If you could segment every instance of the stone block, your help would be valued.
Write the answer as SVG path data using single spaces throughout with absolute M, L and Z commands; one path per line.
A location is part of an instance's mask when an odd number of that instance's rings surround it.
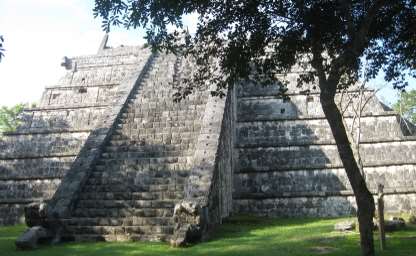
M 29 227 L 40 226 L 44 226 L 46 225 L 47 215 L 47 204 L 44 202 L 35 202 L 37 203 L 32 203 L 26 206 L 24 209 L 26 224 Z
M 384 224 L 385 231 L 387 232 L 391 232 L 396 231 L 403 230 L 406 226 L 405 220 L 402 218 L 397 217 L 393 217 L 389 220 L 386 220 Z
M 354 231 L 356 227 L 356 221 L 350 220 L 346 221 L 344 221 L 336 223 L 334 226 L 334 230 L 337 231 L 343 232 L 348 231 Z
M 39 226 L 33 226 L 25 231 L 15 242 L 15 244 L 18 249 L 27 250 L 33 249 L 37 248 L 40 243 L 44 243 L 52 240 L 53 236 L 54 236 L 53 233 L 49 230 L 43 227 Z

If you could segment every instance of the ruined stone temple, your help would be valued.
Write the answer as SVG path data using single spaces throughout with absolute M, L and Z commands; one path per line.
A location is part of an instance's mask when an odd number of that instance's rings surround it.
M 22 125 L 14 132 L 5 134 L 0 140 L 0 223 L 5 225 L 23 221 L 25 206 L 38 202 L 47 202 L 40 207 L 38 216 L 26 221 L 32 225 L 43 225 L 69 239 L 84 240 L 171 240 L 205 236 L 212 226 L 220 224 L 223 219 L 233 214 L 249 214 L 286 217 L 351 215 L 355 213 L 355 201 L 330 130 L 321 110 L 318 92 L 311 87 L 308 95 L 295 86 L 297 75 L 295 71 L 287 76 L 290 101 L 283 101 L 278 95 L 278 86 L 259 87 L 252 84 L 242 84 L 230 89 L 224 98 L 211 97 L 209 90 L 196 92 L 187 99 L 178 103 L 173 102 L 174 85 L 180 78 L 191 74 L 194 65 L 185 58 L 151 52 L 148 48 L 127 46 L 114 48 L 107 47 L 105 38 L 98 53 L 94 55 L 65 58 L 62 64 L 68 72 L 55 84 L 46 88 L 38 106 L 24 111 Z M 416 208 L 416 139 L 414 127 L 377 100 L 372 90 L 365 90 L 364 95 L 370 97 L 361 117 L 361 143 L 360 147 L 366 180 L 371 191 L 376 195 L 378 183 L 384 185 L 386 210 L 390 212 L 408 212 Z M 347 124 L 353 123 L 354 116 L 353 105 L 346 104 L 345 115 Z M 353 104 L 358 98 L 350 97 Z

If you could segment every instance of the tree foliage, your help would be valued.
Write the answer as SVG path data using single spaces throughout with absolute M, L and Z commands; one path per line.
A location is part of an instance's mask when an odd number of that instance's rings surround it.
M 130 28 L 144 27 L 147 33 L 146 38 L 155 49 L 170 51 L 194 58 L 197 65 L 192 77 L 184 80 L 178 87 L 177 98 L 185 97 L 198 87 L 214 83 L 217 87 L 213 95 L 224 95 L 224 90 L 245 80 L 267 84 L 286 81 L 278 81 L 276 73 L 286 74 L 296 67 L 301 69 L 298 79 L 298 86 L 313 84 L 319 86 L 321 105 L 335 139 L 340 157 L 345 169 L 356 198 L 362 250 L 363 255 L 374 255 L 372 220 L 375 208 L 373 198 L 362 176 L 352 149 L 341 114 L 335 102 L 335 95 L 339 90 L 347 88 L 360 80 L 366 81 L 377 76 L 381 70 L 385 72 L 385 80 L 392 82 L 395 88 L 404 88 L 407 84 L 405 79 L 406 75 L 416 77 L 416 0 L 221 0 L 95 0 L 94 16 L 103 17 L 103 28 L 109 30 L 111 25 L 120 25 Z M 183 24 L 183 14 L 199 13 L 197 30 L 195 34 L 189 34 Z
M 400 94 L 400 97 L 397 102 L 393 105 L 393 109 L 399 113 L 414 124 L 416 124 L 416 90 L 410 90 L 409 92 L 405 92 L 405 91 Z
M 2 106 L 0 109 L 0 133 L 7 132 L 11 132 L 15 130 L 20 123 L 20 121 L 18 117 L 21 112 L 23 111 L 24 105 L 22 104 L 17 104 L 17 105 L 10 107 Z
M 301 60 L 315 67 L 304 73 L 299 80 L 300 84 L 314 81 L 320 77 L 325 78 L 343 73 L 337 87 L 347 86 L 357 81 L 362 66 L 362 55 L 367 59 L 367 79 L 376 77 L 380 70 L 385 71 L 387 81 L 392 81 L 396 87 L 402 88 L 406 85 L 405 72 L 415 77 L 416 55 L 415 21 L 415 0 L 384 1 L 380 0 L 365 1 L 321 0 L 285 0 L 281 1 L 271 0 L 261 1 L 231 0 L 227 1 L 187 0 L 170 1 L 150 0 L 135 1 L 111 0 L 96 0 L 94 15 L 103 17 L 103 28 L 109 29 L 110 25 L 123 25 L 128 28 L 146 27 L 148 41 L 155 47 L 171 50 L 177 49 L 177 31 L 168 31 L 171 25 L 179 28 L 183 28 L 182 15 L 197 12 L 199 15 L 197 34 L 187 39 L 185 45 L 186 53 L 192 54 L 198 59 L 198 63 L 208 63 L 206 59 L 214 57 L 218 59 L 222 71 L 228 76 L 224 79 L 215 76 L 220 89 L 242 78 L 247 78 L 253 62 L 257 64 L 256 70 L 269 77 L 274 78 L 270 71 L 287 72 Z M 208 74 L 209 70 L 205 70 L 207 74 L 200 79 L 209 79 L 213 74 Z

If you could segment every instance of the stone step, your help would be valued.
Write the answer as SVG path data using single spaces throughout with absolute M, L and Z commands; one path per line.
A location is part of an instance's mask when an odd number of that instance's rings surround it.
M 101 185 L 110 184 L 114 182 L 123 182 L 127 180 L 136 182 L 137 179 L 137 183 L 149 186 L 150 185 L 182 185 L 186 183 L 186 178 L 180 177 L 165 178 L 155 177 L 144 175 L 140 173 L 130 173 L 131 175 L 127 174 L 106 172 L 105 173 L 101 172 L 93 172 L 88 179 L 86 185 Z
M 169 134 L 171 139 L 176 139 L 180 138 L 180 134 L 169 129 L 169 130 L 161 132 L 160 134 L 155 133 L 151 133 L 147 130 L 143 133 L 138 131 L 137 133 L 127 132 L 129 133 L 115 131 L 111 138 L 108 145 L 111 146 L 116 146 L 120 145 L 129 146 L 140 146 L 144 148 L 150 148 L 150 149 L 163 146 L 168 148 L 178 146 L 171 142 L 163 145 L 153 145 L 149 143 L 146 140 L 158 138 L 166 138 Z M 190 136 L 194 134 L 194 132 L 190 132 Z
M 83 191 L 79 196 L 79 200 L 85 199 L 86 200 L 132 200 L 132 195 L 131 193 L 119 192 L 113 192 L 115 191 L 107 192 L 96 193 L 94 192 L 87 192 Z
M 189 117 L 194 117 L 194 120 L 199 120 L 202 118 L 202 114 L 200 110 L 196 111 L 192 110 L 175 111 L 167 116 L 166 111 L 150 112 L 140 112 L 137 110 L 128 110 L 121 114 L 121 123 L 128 121 L 133 120 L 133 123 L 141 123 L 144 119 L 148 122 L 162 122 L 162 120 L 173 122 L 176 121 L 194 121 Z
M 153 110 L 158 112 L 163 111 L 179 111 L 200 110 L 205 107 L 204 102 L 205 100 L 200 98 L 188 99 L 186 101 L 177 103 L 178 102 L 174 102 L 171 96 L 165 97 L 162 95 L 157 98 L 153 98 L 141 97 L 140 95 L 136 98 L 132 98 L 127 104 L 128 109 L 136 111 L 137 113 L 141 113 L 148 112 Z
M 90 191 L 83 191 L 80 195 L 79 199 L 92 200 L 138 200 L 181 200 L 184 196 L 184 191 L 173 191 L 151 192 L 130 192 L 126 193 L 126 191 L 116 191 L 112 190 L 112 191 L 98 193 L 92 190 Z
M 156 122 L 165 121 L 163 122 L 169 121 L 188 120 L 192 121 L 194 117 L 195 118 L 200 117 L 196 120 L 201 119 L 202 115 L 201 107 L 197 105 L 177 106 L 161 108 L 154 107 L 154 108 L 143 106 L 144 104 L 138 106 L 127 108 L 123 113 L 128 115 L 122 115 L 123 119 L 131 120 L 133 118 L 135 119 L 133 123 L 135 122 L 139 123 L 143 120 L 150 122 L 154 121 Z
M 136 209 L 131 207 L 129 208 L 107 208 L 109 209 L 101 208 L 82 208 L 80 207 L 76 208 L 72 215 L 75 217 L 85 217 L 92 218 L 96 217 L 117 218 L 134 216 L 139 217 L 172 217 L 174 209 L 172 208 L 144 208 Z
M 190 163 L 157 163 L 159 164 L 140 161 L 133 159 L 129 159 L 124 161 L 120 159 L 109 159 L 106 161 L 100 161 L 99 165 L 97 165 L 96 171 L 111 172 L 120 172 L 125 173 L 134 172 L 138 173 L 155 172 L 154 174 L 149 174 L 155 177 L 165 177 L 167 173 L 171 173 L 173 172 L 177 174 L 177 176 L 186 177 L 188 176 L 192 166 Z M 102 166 L 106 166 L 104 170 Z
M 131 152 L 137 155 L 142 154 L 146 157 L 146 154 L 153 154 L 157 156 L 163 156 L 169 154 L 171 151 L 174 156 L 190 156 L 194 155 L 196 144 L 197 138 L 181 138 L 161 137 L 155 138 L 150 135 L 142 135 L 138 136 L 134 134 L 124 134 L 122 138 L 114 138 L 107 144 L 109 148 L 108 149 L 104 149 L 103 153 L 126 153 Z
M 175 207 L 176 200 L 102 200 L 80 199 L 77 203 L 77 207 L 85 209 L 90 208 L 100 208 L 100 207 L 108 209 L 109 208 L 127 208 L 131 207 L 144 209 L 147 208 L 167 209 Z
M 86 186 L 83 188 L 83 192 L 98 192 L 96 193 L 105 192 L 113 192 L 113 191 L 129 193 L 136 192 L 175 192 L 184 190 L 184 184 L 178 184 L 158 185 L 136 184 L 131 184 L 131 180 L 130 183 L 128 178 L 124 180 L 116 181 L 109 181 L 105 184 L 101 183 L 97 184 L 93 184 L 93 182 L 87 182 Z
M 155 158 L 151 158 L 144 159 L 142 158 L 136 159 L 132 158 L 126 159 L 119 158 L 121 159 L 100 159 L 97 164 L 98 168 L 97 170 L 103 170 L 101 166 L 106 166 L 105 170 L 109 169 L 113 171 L 121 171 L 128 170 L 127 167 L 131 170 L 142 171 L 152 170 L 153 171 L 181 171 L 185 172 L 191 169 L 191 161 L 185 162 L 164 162 Z
M 114 184 L 98 185 L 88 185 L 83 187 L 83 193 L 90 193 L 115 192 L 123 193 L 140 192 L 145 192 L 147 191 L 145 187 L 143 186 L 127 186 L 127 185 L 122 183 L 122 182 L 117 183 L 119 184 L 112 183 Z
M 133 192 L 132 195 L 132 200 L 179 200 L 183 198 L 184 196 L 184 190 L 180 190 L 176 191 L 170 191 L 150 192 Z
M 154 95 L 156 93 L 161 92 L 162 96 L 164 93 L 168 99 L 172 99 L 172 95 L 167 93 L 171 92 L 174 93 L 178 91 L 170 85 L 165 85 L 158 83 L 154 83 L 150 85 L 152 86 L 144 87 L 143 87 L 140 94 L 137 94 L 133 95 L 137 98 L 139 98 L 142 96 Z M 198 99 L 203 100 L 207 100 L 202 96 L 207 96 L 207 94 L 203 95 L 199 93 L 197 93 L 191 95 L 185 100 L 189 100 L 189 101 Z M 172 79 L 176 74 L 172 73 Z M 172 101 L 172 102 L 177 103 L 173 101 Z M 179 103 L 181 103 L 182 102 L 177 102 Z M 161 94 L 160 97 L 162 97 Z
M 183 125 L 172 125 L 168 123 L 151 123 L 149 124 L 135 124 L 127 125 L 123 127 L 119 127 L 114 130 L 113 136 L 116 136 L 115 139 L 121 139 L 132 140 L 133 138 L 138 139 L 138 138 L 152 140 L 150 139 L 168 138 L 172 139 L 187 138 L 196 139 L 200 126 L 199 124 Z
M 127 120 L 132 123 L 142 123 L 144 120 L 146 123 L 159 122 L 165 122 L 174 123 L 178 121 L 199 121 L 203 116 L 204 105 L 194 105 L 190 104 L 182 107 L 178 106 L 169 107 L 165 108 L 162 107 L 158 108 L 146 106 L 143 104 L 134 107 L 128 108 L 123 111 L 121 120 Z
M 179 132 L 186 133 L 183 135 L 192 136 L 197 134 L 200 127 L 200 123 L 198 119 L 198 121 L 187 120 L 183 121 L 155 122 L 131 122 L 126 119 L 126 123 L 122 126 L 115 129 L 113 135 L 123 135 L 129 133 L 136 133 L 141 136 L 152 134 L 155 136 L 169 135 L 174 138 L 180 136 Z
M 172 170 L 161 168 L 164 166 L 158 165 L 134 165 L 134 163 L 129 164 L 125 164 L 117 167 L 109 165 L 96 165 L 91 173 L 91 177 L 111 177 L 114 175 L 126 176 L 132 178 L 134 178 L 138 176 L 145 177 L 149 179 L 162 178 L 166 179 L 169 178 L 175 179 L 182 178 L 187 178 L 189 175 L 189 170 Z
M 166 137 L 159 137 L 156 140 L 154 135 L 145 135 L 125 134 L 122 135 L 117 135 L 113 136 L 109 142 L 108 146 L 116 147 L 120 147 L 120 146 L 132 148 L 131 151 L 137 151 L 141 152 L 144 151 L 148 152 L 163 151 L 181 151 L 185 154 L 189 154 L 195 147 L 196 138 L 189 140 L 190 138 L 187 139 L 187 141 L 180 139 L 182 138 Z
M 194 152 L 192 150 L 188 150 L 184 151 L 180 150 L 175 151 L 173 150 L 165 150 L 165 147 L 160 147 L 160 151 L 152 151 L 146 150 L 146 147 L 140 146 L 131 145 L 129 146 L 109 146 L 105 147 L 104 152 L 105 154 L 131 153 L 136 157 L 150 157 L 154 158 L 159 157 L 186 157 L 193 156 Z
M 131 165 L 133 164 L 137 166 L 141 165 L 168 164 L 178 164 L 176 163 L 185 164 L 192 162 L 195 151 L 191 150 L 182 150 L 182 154 L 178 154 L 177 151 L 151 152 L 122 152 L 113 152 L 105 154 L 105 156 L 101 157 L 97 165 L 103 165 L 101 164 L 110 165 Z M 171 154 L 168 152 L 174 152 Z M 138 170 L 140 168 L 134 168 Z
M 193 156 L 195 152 L 189 149 L 184 150 L 180 150 L 181 147 L 178 146 L 177 149 L 179 150 L 173 150 L 176 148 L 170 147 L 170 148 L 162 146 L 157 149 L 154 147 L 132 146 L 127 146 L 124 145 L 120 146 L 108 146 L 105 148 L 103 153 L 106 153 L 107 156 L 114 153 L 121 153 L 125 154 L 131 152 L 131 155 L 137 157 L 154 157 L 152 158 L 159 157 L 188 157 Z M 148 149 L 152 147 L 152 150 Z M 184 149 L 186 147 L 182 147 Z
M 204 109 L 200 106 L 195 105 L 191 105 L 180 109 L 177 108 L 173 109 L 168 109 L 146 108 L 128 108 L 124 111 L 122 116 L 123 118 L 128 117 L 141 118 L 146 119 L 150 117 L 159 118 L 162 120 L 178 121 L 179 120 L 183 121 L 188 120 L 192 120 L 192 118 L 200 117 L 196 120 L 201 119 L 202 115 Z M 165 112 L 169 110 L 175 111 L 177 112 L 169 116 Z
M 183 135 L 182 137 L 178 136 L 172 136 L 171 134 L 178 134 L 182 133 L 181 131 L 176 131 L 170 134 L 166 133 L 161 133 L 159 134 L 150 132 L 146 133 L 142 133 L 134 131 L 127 131 L 123 133 L 112 139 L 112 141 L 116 140 L 120 141 L 123 146 L 133 146 L 133 151 L 142 150 L 142 147 L 148 147 L 156 149 L 158 151 L 163 151 L 164 147 L 168 145 L 176 145 L 180 146 L 180 150 L 187 150 L 191 147 L 193 148 L 198 138 L 193 132 L 183 131 Z
M 191 156 L 185 156 L 181 155 L 177 156 L 173 155 L 163 156 L 157 156 L 157 154 L 162 154 L 164 153 L 152 152 L 134 152 L 128 151 L 130 152 L 106 152 L 102 153 L 102 156 L 98 164 L 102 164 L 101 161 L 112 160 L 120 160 L 124 161 L 124 159 L 133 159 L 138 164 L 163 164 L 184 163 L 191 162 Z
M 63 238 L 68 237 L 67 240 L 72 240 L 76 242 L 95 242 L 106 241 L 110 242 L 135 241 L 157 241 L 166 242 L 170 241 L 172 235 L 168 234 L 149 234 L 143 235 L 139 234 L 129 235 L 124 234 L 116 235 L 86 235 L 82 234 L 71 235 L 67 234 L 63 236 L 65 237 Z
M 167 136 L 174 138 L 180 137 L 182 134 L 188 138 L 194 138 L 198 132 L 200 128 L 200 123 L 193 123 L 187 120 L 171 123 L 167 122 L 129 123 L 118 126 L 114 131 L 113 135 L 129 136 L 132 134 L 144 138 L 157 138 Z M 192 124 L 188 125 L 184 124 L 186 121 Z M 125 139 L 129 137 L 119 137 L 121 139 Z
M 162 235 L 164 234 L 169 235 L 173 234 L 174 226 L 149 225 L 145 226 L 78 226 L 66 225 L 66 233 L 72 235 L 78 235 L 76 234 L 85 235 L 131 235 L 135 234 L 138 235 L 143 234 L 141 235 L 150 234 L 158 234 Z
M 142 217 L 138 217 L 132 216 L 134 217 L 120 218 L 103 218 L 99 217 L 91 218 L 78 218 L 74 217 L 67 219 L 63 219 L 62 221 L 65 225 L 80 226 L 135 226 L 158 225 L 166 226 L 170 225 L 174 225 L 174 220 L 170 217 L 148 217 L 150 218 Z
M 156 172 L 151 176 L 158 177 L 166 177 L 167 174 L 173 172 L 182 177 L 187 177 L 191 168 L 191 164 L 176 163 L 166 164 L 168 163 L 163 164 L 159 163 L 160 164 L 153 164 L 155 163 L 150 164 L 149 162 L 137 161 L 133 159 L 127 160 L 118 164 L 115 162 L 118 160 L 107 160 L 107 162 L 100 162 L 100 165 L 96 166 L 96 171 L 124 172 L 128 173 L 129 172 L 143 173 L 150 172 Z M 107 166 L 104 168 L 103 170 L 103 166 Z
M 130 108 L 134 108 L 138 109 L 144 106 L 148 108 L 155 108 L 171 110 L 187 108 L 192 110 L 192 107 L 197 106 L 204 105 L 206 101 L 206 96 L 205 99 L 202 95 L 198 95 L 191 98 L 187 98 L 187 99 L 181 102 L 173 102 L 172 95 L 177 91 L 173 90 L 171 91 L 162 91 L 156 95 L 158 96 L 154 98 L 143 97 L 142 91 L 141 93 L 134 95 L 131 99 L 126 105 Z M 155 93 L 147 91 L 151 94 L 155 95 Z
M 165 93 L 170 91 L 172 92 L 176 92 L 177 90 L 171 86 L 162 85 L 159 83 L 152 83 L 154 84 L 149 84 L 150 86 L 141 88 L 139 93 L 134 94 L 135 99 L 139 98 L 144 95 L 142 94 L 157 92 L 162 92 L 162 94 L 166 94 Z M 187 100 L 191 100 L 197 99 L 206 100 L 206 96 L 209 94 L 203 95 L 199 94 L 196 93 L 194 94 L 189 95 L 189 99 L 187 97 Z M 173 96 L 168 94 L 167 93 L 167 98 L 171 98 Z M 173 73 L 170 75 L 175 76 L 176 74 L 177 73 Z

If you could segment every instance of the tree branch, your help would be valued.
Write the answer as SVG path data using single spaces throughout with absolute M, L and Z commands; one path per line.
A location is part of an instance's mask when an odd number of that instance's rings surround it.
M 326 83 L 327 79 L 324 68 L 323 63 L 323 59 L 321 54 L 322 50 L 322 47 L 317 44 L 315 39 L 314 41 L 312 45 L 312 59 L 311 63 L 313 68 L 317 71 L 319 82 L 320 85 Z
M 335 81 L 339 81 L 341 74 L 345 72 L 344 68 L 346 64 L 352 60 L 358 59 L 362 54 L 368 41 L 368 34 L 370 29 L 378 10 L 382 7 L 386 0 L 378 0 L 371 6 L 363 19 L 357 30 L 352 36 L 349 45 L 345 51 L 337 58 L 332 62 L 331 69 L 328 76 L 328 80 Z M 350 28 L 349 30 L 354 30 Z

